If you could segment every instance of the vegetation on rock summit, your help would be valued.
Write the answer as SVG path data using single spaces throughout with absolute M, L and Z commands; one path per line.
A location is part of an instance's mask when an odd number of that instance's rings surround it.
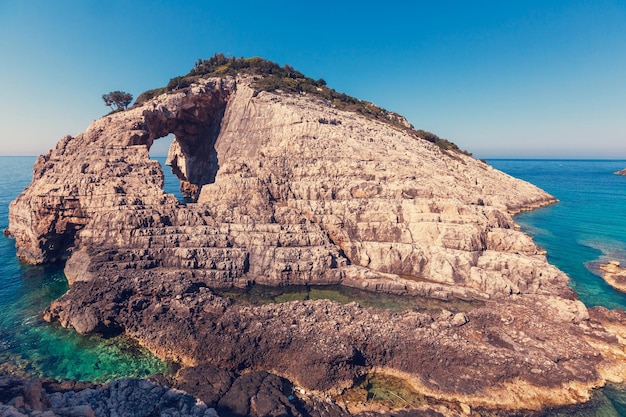
M 355 98 L 328 87 L 324 79 L 315 80 L 306 76 L 289 65 L 282 66 L 274 62 L 257 57 L 247 58 L 228 58 L 224 54 L 218 53 L 206 60 L 198 59 L 194 67 L 187 75 L 175 77 L 170 80 L 166 87 L 150 90 L 143 93 L 137 98 L 135 105 L 139 105 L 152 98 L 164 93 L 188 88 L 194 83 L 203 78 L 233 76 L 240 74 L 247 74 L 255 77 L 252 86 L 258 92 L 264 91 L 273 93 L 304 94 L 315 96 L 324 100 L 337 109 L 359 113 L 368 118 L 385 122 L 435 144 L 445 151 L 455 151 L 471 156 L 469 152 L 461 150 L 457 145 L 430 132 L 422 130 L 416 130 L 399 114 L 391 112 L 372 103 Z

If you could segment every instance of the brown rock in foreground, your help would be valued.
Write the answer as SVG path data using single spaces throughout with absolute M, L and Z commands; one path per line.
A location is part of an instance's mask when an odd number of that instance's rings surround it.
M 147 380 L 127 379 L 118 380 L 101 387 L 67 389 L 63 389 L 60 384 L 53 381 L 43 381 L 36 379 L 28 379 L 0 373 L 0 416 L 32 416 L 63 417 L 67 416 L 96 417 L 118 416 L 123 417 L 136 417 L 160 415 L 176 415 L 182 417 L 218 417 L 217 412 L 187 393 L 169 388 Z
M 215 366 L 234 372 L 271 372 L 316 395 L 337 395 L 368 373 L 391 374 L 430 398 L 476 407 L 526 409 L 586 401 L 592 388 L 625 378 L 622 339 L 615 336 L 624 323 L 590 320 L 587 309 L 574 296 L 563 273 L 550 265 L 529 237 L 517 230 L 511 214 L 554 202 L 554 198 L 531 185 L 508 176 L 467 155 L 441 150 L 409 130 L 334 108 L 331 103 L 309 95 L 283 95 L 256 91 L 250 77 L 200 79 L 193 86 L 160 96 L 130 110 L 105 116 L 75 138 L 67 137 L 36 162 L 33 183 L 11 204 L 9 233 L 16 238 L 19 257 L 32 263 L 65 260 L 71 290 L 48 308 L 44 317 L 81 332 L 128 333 L 160 356 L 191 366 Z M 335 284 L 375 291 L 451 300 L 475 300 L 470 310 L 438 309 L 394 312 L 320 299 L 257 306 L 220 297 L 214 290 L 253 284 L 281 286 Z M 162 191 L 163 175 L 158 162 L 149 160 L 148 149 L 154 141 L 172 132 L 175 136 L 168 159 L 191 203 L 182 204 Z

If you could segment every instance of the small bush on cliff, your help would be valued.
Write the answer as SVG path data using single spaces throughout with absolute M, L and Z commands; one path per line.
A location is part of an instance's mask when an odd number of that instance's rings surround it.
M 435 144 L 444 151 L 453 151 L 461 153 L 466 155 L 471 156 L 472 154 L 464 150 L 462 150 L 455 144 L 449 140 L 438 137 L 436 134 L 426 131 L 420 129 L 415 131 L 416 136 Z
M 103 101 L 104 101 L 106 106 L 110 107 L 112 111 L 118 111 L 127 108 L 132 101 L 133 97 L 130 93 L 119 91 L 114 91 L 109 93 L 102 96 Z M 113 106 L 117 107 L 114 110 Z
M 143 103 L 168 91 L 166 87 L 162 87 L 160 88 L 154 89 L 146 91 L 140 94 L 137 98 L 135 102 L 135 105 L 139 105 Z

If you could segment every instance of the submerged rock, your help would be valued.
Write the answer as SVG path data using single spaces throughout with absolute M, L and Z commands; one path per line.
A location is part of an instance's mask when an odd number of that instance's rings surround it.
M 623 323 L 594 321 L 567 285 L 568 277 L 548 263 L 541 249 L 513 223 L 512 214 L 557 201 L 540 189 L 502 173 L 465 154 L 442 149 L 422 138 L 406 124 L 387 123 L 337 108 L 315 95 L 259 92 L 251 75 L 226 76 L 219 78 L 196 78 L 191 86 L 155 97 L 127 111 L 112 114 L 92 123 L 86 132 L 59 141 L 58 146 L 37 160 L 32 184 L 11 204 L 9 233 L 16 238 L 18 257 L 36 263 L 64 260 L 71 289 L 48 308 L 43 317 L 84 333 L 126 332 L 159 356 L 190 366 L 211 366 L 226 370 L 215 379 L 195 377 L 193 391 L 218 407 L 227 407 L 242 415 L 295 415 L 309 409 L 311 415 L 340 415 L 332 401 L 325 404 L 320 398 L 336 396 L 372 371 L 396 376 L 424 395 L 456 403 L 461 411 L 474 407 L 526 409 L 585 401 L 593 388 L 625 376 L 623 342 L 612 333 Z M 388 311 L 322 300 L 310 300 L 255 306 L 219 296 L 211 289 L 248 286 L 256 284 L 279 286 L 336 284 L 374 291 L 451 300 L 481 300 L 469 311 Z M 183 203 L 163 192 L 163 172 L 147 153 L 154 141 L 171 133 L 175 136 L 167 158 L 189 202 Z M 281 383 L 302 389 L 301 407 L 284 400 L 289 394 L 279 393 Z M 240 385 L 257 393 L 249 401 L 237 394 Z
M 622 292 L 626 292 L 626 268 L 620 267 L 620 262 L 616 261 L 610 261 L 609 263 L 600 265 L 598 267 L 604 280 L 612 287 L 618 291 Z

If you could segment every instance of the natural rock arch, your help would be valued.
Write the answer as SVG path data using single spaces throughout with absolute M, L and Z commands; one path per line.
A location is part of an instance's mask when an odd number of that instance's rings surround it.
M 143 114 L 148 135 L 145 139 L 145 143 L 149 150 L 154 141 L 171 134 L 175 136 L 167 156 L 166 163 L 181 182 L 181 192 L 186 199 L 193 202 L 197 201 L 202 185 L 214 183 L 219 164 L 215 144 L 221 130 L 221 125 L 231 88 L 216 89 L 214 94 L 191 95 L 182 97 L 175 112 L 166 111 L 161 107 L 154 106 L 145 110 Z

